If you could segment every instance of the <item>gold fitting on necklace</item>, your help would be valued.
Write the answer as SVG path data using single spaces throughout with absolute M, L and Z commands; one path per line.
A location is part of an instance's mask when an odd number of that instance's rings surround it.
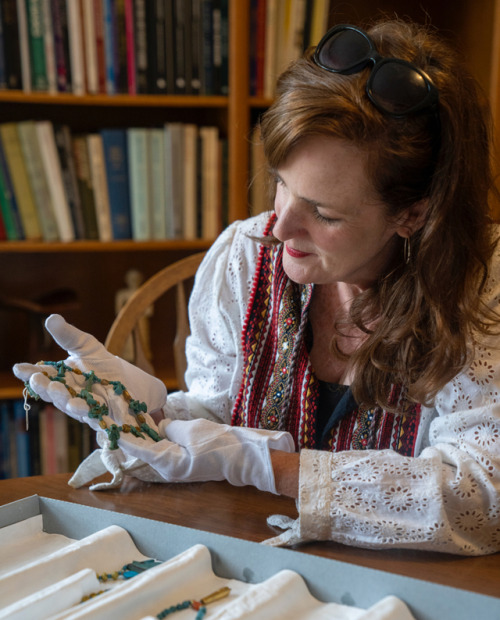
M 200 601 L 202 605 L 206 605 L 221 599 L 226 598 L 229 594 L 231 589 L 226 586 L 202 598 Z
M 106 429 L 107 427 L 107 425 L 105 421 L 101 419 L 100 421 L 99 419 L 99 425 L 102 429 Z
M 146 420 L 145 421 L 145 417 L 141 414 L 138 414 L 136 417 L 137 421 L 141 424 L 144 424 Z

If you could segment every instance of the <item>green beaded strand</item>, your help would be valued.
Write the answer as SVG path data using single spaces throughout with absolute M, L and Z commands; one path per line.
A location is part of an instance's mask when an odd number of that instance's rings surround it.
M 38 364 L 51 366 L 57 369 L 57 376 L 47 376 L 52 381 L 63 383 L 72 396 L 82 398 L 89 407 L 89 418 L 97 420 L 108 436 L 111 450 L 119 449 L 118 442 L 121 432 L 129 432 L 138 438 L 146 439 L 145 435 L 157 442 L 162 440 L 161 436 L 147 424 L 142 414 L 147 412 L 147 406 L 145 402 L 132 399 L 126 388 L 121 382 L 101 379 L 93 371 L 85 372 L 69 366 L 63 361 L 56 362 L 45 361 Z M 109 415 L 109 408 L 104 404 L 100 404 L 96 401 L 91 392 L 92 386 L 97 383 L 104 385 L 112 385 L 114 393 L 119 396 L 123 396 L 127 403 L 129 408 L 138 421 L 137 427 L 127 424 L 120 426 L 112 423 L 109 427 L 103 417 Z M 65 378 L 66 372 L 72 372 L 83 376 L 85 380 L 85 387 L 78 393 L 72 388 L 66 384 Z M 39 396 L 30 387 L 29 382 L 24 382 L 30 396 L 38 400 Z

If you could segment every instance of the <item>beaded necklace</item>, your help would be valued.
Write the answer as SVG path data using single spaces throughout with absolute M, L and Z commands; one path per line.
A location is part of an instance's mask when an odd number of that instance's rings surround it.
M 230 587 L 224 587 L 204 597 L 198 601 L 194 600 L 187 600 L 181 603 L 169 607 L 158 613 L 156 617 L 158 620 L 162 620 L 167 616 L 178 611 L 186 609 L 190 607 L 197 612 L 195 620 L 201 620 L 207 612 L 206 607 L 209 603 L 222 599 L 228 596 L 230 592 Z
M 141 561 L 134 561 L 123 566 L 121 570 L 115 571 L 111 573 L 103 572 L 105 573 L 95 573 L 100 583 L 106 583 L 112 581 L 117 581 L 121 579 L 126 580 L 130 579 L 147 570 L 162 563 L 161 562 L 153 559 L 149 559 Z M 102 594 L 106 593 L 109 590 L 102 590 L 83 596 L 80 603 L 83 603 Z
M 77 368 L 72 368 L 63 361 L 56 362 L 46 361 L 41 361 L 36 364 L 56 367 L 57 375 L 53 376 L 43 372 L 50 380 L 62 383 L 73 398 L 82 398 L 89 406 L 88 418 L 97 419 L 100 427 L 107 432 L 110 443 L 110 450 L 118 449 L 118 442 L 121 432 L 130 433 L 137 437 L 145 439 L 145 434 L 157 442 L 162 439 L 158 433 L 148 425 L 143 414 L 147 412 L 147 407 L 146 403 L 133 399 L 128 391 L 120 381 L 114 381 L 99 378 L 94 371 L 84 372 Z M 100 384 L 104 386 L 111 385 L 115 394 L 123 397 L 137 422 L 136 426 L 129 424 L 118 425 L 114 423 L 109 425 L 103 418 L 109 414 L 109 410 L 106 404 L 100 404 L 93 397 L 91 391 L 93 384 Z M 67 384 L 65 379 L 67 371 L 84 377 L 86 382 L 84 388 L 79 392 Z M 30 396 L 38 400 L 40 398 L 33 390 L 27 381 L 25 386 Z

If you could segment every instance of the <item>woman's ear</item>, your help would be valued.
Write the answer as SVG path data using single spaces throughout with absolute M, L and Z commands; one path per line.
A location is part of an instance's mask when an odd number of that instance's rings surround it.
M 423 227 L 427 218 L 428 206 L 428 199 L 424 199 L 415 203 L 404 211 L 398 219 L 398 223 L 397 234 L 404 238 L 410 237 Z

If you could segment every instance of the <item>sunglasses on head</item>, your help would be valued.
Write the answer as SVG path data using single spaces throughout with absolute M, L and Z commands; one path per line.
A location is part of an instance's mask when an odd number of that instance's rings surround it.
M 413 64 L 402 59 L 382 57 L 377 51 L 374 43 L 367 33 L 356 27 L 349 25 L 338 25 L 329 30 L 316 47 L 313 58 L 316 65 L 330 72 L 348 75 L 360 72 L 369 64 L 373 64 L 366 86 L 367 95 L 373 104 L 381 111 L 394 117 L 402 117 L 424 110 L 430 110 L 437 114 L 438 91 L 427 74 Z

